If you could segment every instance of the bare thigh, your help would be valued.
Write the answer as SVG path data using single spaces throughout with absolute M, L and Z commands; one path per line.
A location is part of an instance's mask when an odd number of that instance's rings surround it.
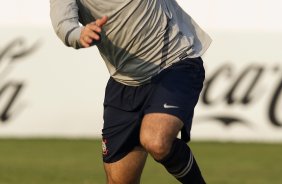
M 145 164 L 147 156 L 147 152 L 142 148 L 140 147 L 136 147 L 136 148 L 123 158 L 120 160 L 116 162 L 112 163 L 104 163 L 104 167 L 107 177 L 107 184 L 139 184 L 140 182 L 141 174 Z
M 145 115 L 142 122 L 140 134 L 140 140 L 142 145 L 155 159 L 159 160 L 166 156 L 169 152 L 171 148 L 171 146 L 176 137 L 183 126 L 183 122 L 180 119 L 173 115 L 162 113 L 152 113 Z

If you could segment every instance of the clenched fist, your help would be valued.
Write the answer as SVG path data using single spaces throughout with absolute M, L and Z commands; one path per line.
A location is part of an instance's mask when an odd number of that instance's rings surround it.
M 107 23 L 108 19 L 108 17 L 106 16 L 101 17 L 103 18 L 97 19 L 97 20 L 86 25 L 82 30 L 80 36 L 80 43 L 84 48 L 90 47 L 94 40 L 95 41 L 99 41 L 100 39 L 100 34 L 102 30 L 102 27 Z

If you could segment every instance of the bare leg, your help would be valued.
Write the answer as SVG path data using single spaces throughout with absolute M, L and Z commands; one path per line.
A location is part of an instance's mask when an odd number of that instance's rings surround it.
M 160 160 L 164 158 L 169 152 L 171 148 L 173 142 L 177 136 L 183 125 L 182 121 L 178 118 L 172 115 L 160 113 L 150 113 L 152 114 L 148 114 L 143 118 L 140 135 L 140 139 L 141 143 L 144 147 L 156 160 Z
M 107 178 L 107 184 L 139 184 L 140 182 L 141 174 L 145 164 L 147 156 L 147 152 L 142 148 L 140 147 L 136 147 L 135 149 L 122 159 L 116 162 L 112 163 L 104 163 L 104 168 L 106 172 Z
M 183 126 L 182 121 L 176 117 L 172 115 L 159 113 L 152 113 L 145 116 L 142 122 L 140 137 L 141 143 L 148 152 L 152 155 L 155 160 L 163 165 L 167 170 L 171 174 L 179 181 L 184 184 L 206 184 L 203 178 L 197 163 L 189 147 L 185 142 L 181 140 L 176 138 L 177 135 Z

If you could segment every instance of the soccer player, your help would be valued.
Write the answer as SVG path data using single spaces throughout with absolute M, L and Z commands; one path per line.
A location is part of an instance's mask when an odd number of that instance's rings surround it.
M 60 39 L 68 46 L 74 47 L 75 49 L 84 48 L 96 45 L 110 73 L 110 77 L 106 89 L 104 103 L 104 124 L 102 133 L 103 160 L 108 184 L 138 184 L 148 153 L 159 163 L 163 165 L 176 179 L 185 184 L 201 184 L 205 183 L 195 159 L 187 143 L 190 139 L 190 133 L 194 109 L 202 89 L 205 73 L 201 57 L 207 49 L 211 42 L 210 38 L 177 3 L 176 0 L 50 0 L 50 14 L 54 29 Z M 181 130 L 181 139 L 176 137 Z

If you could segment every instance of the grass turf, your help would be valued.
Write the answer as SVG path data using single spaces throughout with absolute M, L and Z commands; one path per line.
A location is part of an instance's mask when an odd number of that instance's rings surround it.
M 24 140 L 0 139 L 0 184 L 105 184 L 105 178 L 101 158 L 101 145 L 99 140 L 57 140 L 53 139 L 49 140 L 39 139 Z M 252 144 L 201 142 L 193 142 L 190 146 L 194 153 L 208 184 L 282 184 L 282 144 Z M 178 182 L 166 172 L 162 166 L 155 163 L 151 157 L 149 157 L 143 173 L 141 183 L 144 184 L 177 184 Z

